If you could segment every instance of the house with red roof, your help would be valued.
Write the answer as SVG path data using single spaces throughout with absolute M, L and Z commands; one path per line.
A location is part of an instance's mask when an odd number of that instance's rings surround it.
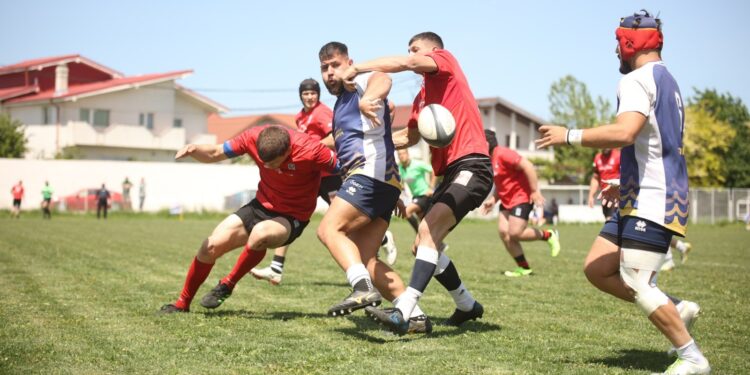
M 173 161 L 175 152 L 188 143 L 216 143 L 216 136 L 208 132 L 208 116 L 228 110 L 224 106 L 175 82 L 193 73 L 189 70 L 129 76 L 80 55 L 66 55 L 24 61 L 0 67 L 0 111 L 23 123 L 28 141 L 26 159 L 46 159 L 63 156 L 85 159 L 154 161 Z

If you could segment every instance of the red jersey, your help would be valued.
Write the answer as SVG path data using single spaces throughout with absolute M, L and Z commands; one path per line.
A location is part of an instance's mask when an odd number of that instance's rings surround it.
M 620 178 L 620 149 L 612 149 L 608 157 L 601 152 L 597 153 L 594 158 L 593 167 L 594 171 L 598 176 L 599 185 L 601 189 L 605 188 L 607 184 L 604 183 L 605 180 L 618 179 Z
M 301 221 L 308 221 L 316 206 L 317 198 L 320 182 L 321 171 L 330 171 L 336 167 L 337 160 L 333 151 L 325 147 L 318 141 L 304 133 L 288 129 L 291 140 L 291 153 L 278 170 L 274 170 L 266 168 L 258 155 L 256 143 L 260 132 L 268 126 L 258 126 L 247 130 L 229 140 L 224 143 L 224 152 L 228 157 L 232 157 L 249 154 L 258 166 L 260 173 L 260 180 L 255 198 L 267 209 L 277 213 L 291 216 Z
M 23 186 L 19 185 L 14 185 L 12 188 L 11 192 L 14 200 L 19 200 L 23 198 L 24 194 L 24 190 Z
M 299 130 L 307 134 L 314 139 L 320 141 L 332 133 L 332 125 L 333 113 L 331 109 L 319 101 L 312 109 L 310 112 L 306 112 L 303 108 L 295 117 L 295 122 Z M 324 170 L 321 175 L 324 177 L 332 174 L 325 171 Z
M 435 174 L 439 176 L 444 174 L 447 166 L 456 160 L 469 154 L 477 154 L 488 155 L 488 149 L 478 105 L 470 89 L 463 72 L 454 56 L 446 50 L 442 49 L 431 52 L 426 55 L 432 58 L 437 65 L 437 71 L 433 73 L 425 73 L 422 90 L 414 100 L 411 116 L 408 124 L 408 128 L 417 128 L 418 115 L 424 106 L 437 103 L 447 108 L 455 118 L 456 126 L 455 135 L 451 144 L 444 148 L 434 148 L 430 147 L 432 156 L 432 166 Z
M 518 168 L 519 164 L 522 160 L 522 156 L 516 152 L 505 147 L 498 146 L 493 150 L 492 157 L 492 163 L 495 187 L 496 191 L 496 197 L 501 203 L 504 209 L 509 209 L 517 205 L 530 202 L 531 188 L 527 177 L 523 170 Z

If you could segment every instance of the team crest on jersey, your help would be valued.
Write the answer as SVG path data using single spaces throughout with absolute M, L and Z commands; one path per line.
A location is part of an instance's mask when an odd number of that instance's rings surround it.
M 294 163 L 290 163 L 287 165 L 287 169 L 292 171 L 296 170 L 296 165 Z
M 351 186 L 347 188 L 347 192 L 348 194 L 353 196 L 356 193 L 357 189 L 353 186 Z
M 636 222 L 635 226 L 635 230 L 641 232 L 646 232 L 646 225 L 645 221 L 641 220 L 640 220 Z

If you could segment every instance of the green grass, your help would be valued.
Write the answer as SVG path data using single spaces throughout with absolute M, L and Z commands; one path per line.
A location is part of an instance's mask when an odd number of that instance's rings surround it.
M 219 221 L 215 218 L 178 221 L 161 217 L 113 216 L 107 222 L 80 216 L 63 216 L 47 222 L 27 214 L 20 220 L 0 218 L 0 374 L 124 374 L 357 373 L 460 374 L 644 374 L 664 370 L 671 362 L 664 353 L 669 344 L 636 308 L 599 292 L 585 280 L 580 267 L 599 226 L 560 226 L 564 250 L 556 260 L 549 257 L 544 242 L 526 243 L 526 254 L 537 276 L 512 280 L 500 274 L 514 265 L 497 238 L 494 222 L 466 221 L 449 237 L 450 253 L 471 292 L 485 305 L 485 318 L 459 328 L 437 327 L 431 335 L 400 338 L 386 333 L 360 313 L 347 318 L 330 318 L 325 315 L 328 306 L 348 294 L 345 276 L 314 236 L 317 217 L 291 249 L 282 286 L 276 288 L 247 276 L 219 310 L 208 312 L 196 302 L 229 271 L 239 252 L 234 252 L 221 259 L 198 294 L 191 313 L 159 317 L 154 314 L 162 304 L 172 302 L 179 294 L 188 265 L 201 241 Z M 667 292 L 700 303 L 704 311 L 693 332 L 717 374 L 745 374 L 750 353 L 749 309 L 750 233 L 738 225 L 690 227 L 689 236 L 695 247 L 688 264 L 660 277 L 660 287 Z M 453 302 L 438 283 L 432 281 L 420 305 L 436 322 L 446 318 L 453 310 Z M 395 268 L 408 280 L 413 259 L 408 250 L 414 234 L 402 220 L 392 225 L 401 252 Z

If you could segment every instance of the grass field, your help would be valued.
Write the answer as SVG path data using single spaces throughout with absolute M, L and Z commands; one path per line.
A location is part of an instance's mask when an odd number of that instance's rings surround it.
M 247 276 L 235 290 L 234 295 L 217 311 L 206 311 L 197 302 L 231 267 L 239 252 L 234 252 L 221 259 L 198 294 L 191 313 L 156 317 L 159 306 L 173 301 L 179 294 L 188 265 L 201 241 L 218 222 L 218 218 L 177 220 L 153 217 L 111 217 L 107 222 L 80 216 L 57 217 L 49 222 L 27 215 L 19 220 L 0 218 L 0 374 L 169 374 L 174 373 L 197 374 L 247 373 L 282 374 L 336 373 L 479 374 L 645 374 L 663 370 L 672 362 L 665 354 L 668 344 L 635 307 L 599 292 L 586 281 L 580 267 L 599 226 L 560 226 L 564 252 L 557 258 L 550 258 L 543 242 L 526 244 L 526 254 L 537 275 L 522 279 L 509 279 L 500 274 L 514 264 L 500 244 L 492 222 L 466 221 L 449 238 L 450 254 L 470 291 L 485 305 L 485 318 L 460 328 L 437 327 L 431 335 L 400 338 L 384 332 L 360 312 L 348 318 L 328 318 L 325 310 L 348 293 L 345 276 L 315 237 L 316 218 L 291 248 L 282 285 L 276 288 Z M 717 374 L 747 374 L 750 355 L 750 289 L 750 234 L 740 225 L 690 227 L 689 238 L 695 249 L 686 265 L 660 276 L 660 287 L 667 292 L 700 303 L 704 311 L 693 332 Z M 437 282 L 432 282 L 420 304 L 435 322 L 446 318 L 454 309 L 452 301 Z M 401 253 L 395 268 L 408 280 L 413 259 L 407 248 L 414 236 L 406 223 L 398 220 L 392 225 Z

